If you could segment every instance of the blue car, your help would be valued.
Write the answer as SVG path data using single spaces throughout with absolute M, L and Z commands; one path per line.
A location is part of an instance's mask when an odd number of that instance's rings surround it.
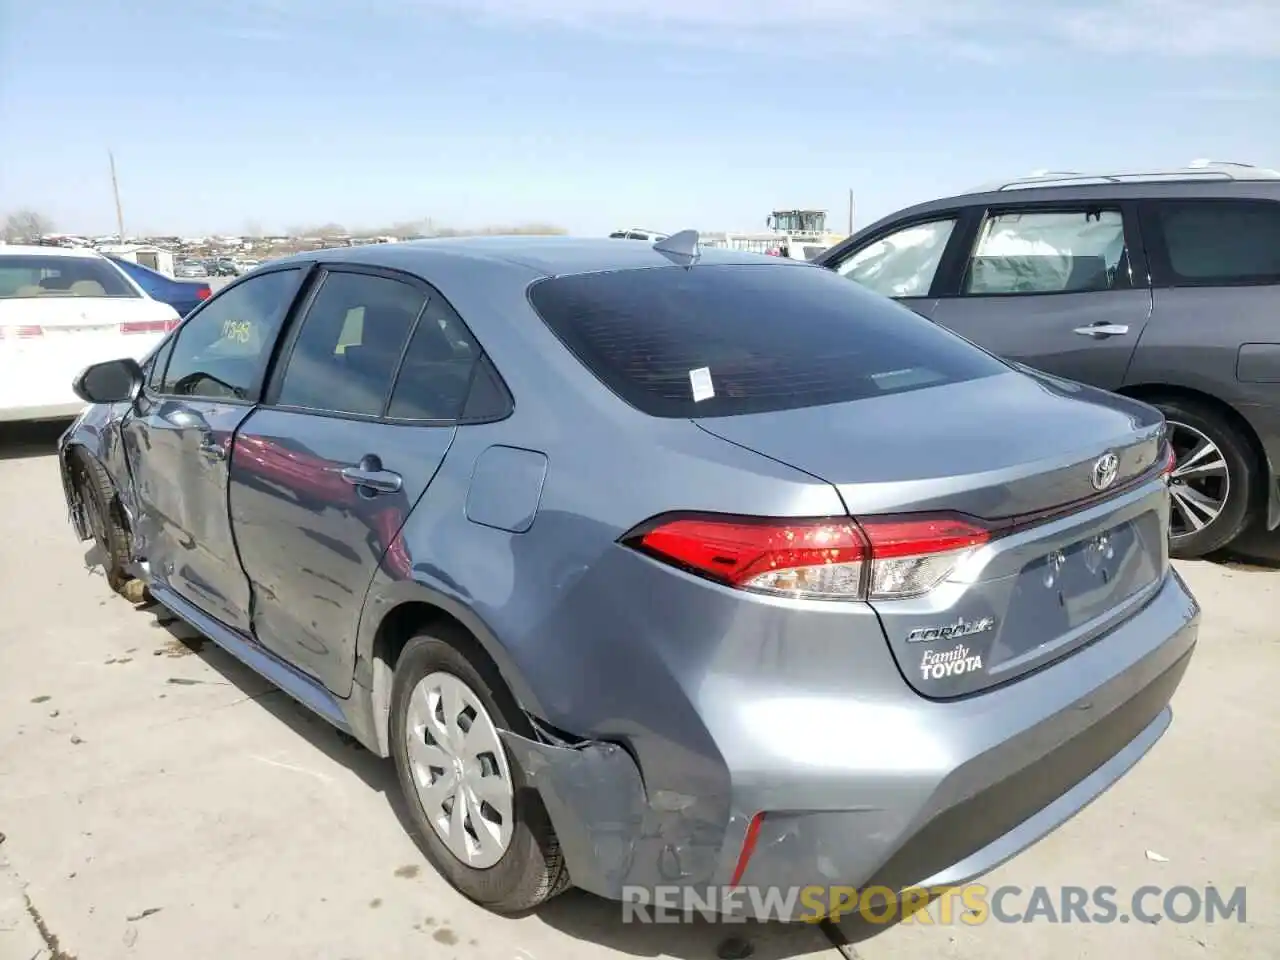
M 209 298 L 212 292 L 210 285 L 206 282 L 175 279 L 138 263 L 119 257 L 109 255 L 109 259 L 128 274 L 151 298 L 172 305 L 180 316 L 185 316 L 203 301 Z
M 320 250 L 274 261 L 223 287 L 141 362 L 127 357 L 86 367 L 73 387 L 89 407 L 59 442 L 62 481 L 76 537 L 95 542 L 111 586 L 140 603 L 150 596 L 396 768 L 406 818 L 436 869 L 467 897 L 501 913 L 524 913 L 571 884 L 603 897 L 706 903 L 721 888 L 950 888 L 994 868 L 1049 833 L 1122 777 L 1171 725 L 1170 703 L 1196 647 L 1200 609 L 1169 561 L 1171 451 L 1159 411 L 1138 401 L 1008 364 L 889 299 L 814 264 L 700 246 L 691 230 L 654 243 L 538 237 L 451 239 Z

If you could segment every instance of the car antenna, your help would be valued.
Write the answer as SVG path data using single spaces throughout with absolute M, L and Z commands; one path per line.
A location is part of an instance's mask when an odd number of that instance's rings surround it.
M 691 261 L 696 261 L 700 256 L 700 240 L 698 231 L 694 229 L 688 229 L 676 233 L 653 244 L 653 249 L 658 252 L 687 258 Z

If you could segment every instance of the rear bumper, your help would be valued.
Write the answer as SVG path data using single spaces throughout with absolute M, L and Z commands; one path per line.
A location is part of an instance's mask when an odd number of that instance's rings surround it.
M 901 697 L 814 694 L 801 703 L 741 702 L 742 688 L 723 691 L 737 702 L 707 705 L 718 693 L 703 690 L 701 711 L 724 759 L 721 770 L 690 768 L 682 791 L 643 772 L 633 752 L 602 743 L 554 746 L 509 738 L 508 743 L 545 799 L 575 884 L 614 899 L 634 897 L 634 888 L 723 886 L 730 883 L 752 817 L 763 812 L 756 846 L 740 882 L 751 888 L 952 885 L 985 873 L 1055 829 L 1111 786 L 1157 741 L 1172 720 L 1169 702 L 1190 661 L 1198 634 L 1199 608 L 1176 573 L 1171 572 L 1148 604 L 1128 621 L 1066 659 L 1008 685 L 958 701 L 936 702 L 919 697 L 900 681 Z M 728 782 L 728 814 L 721 822 L 693 816 L 700 786 Z M 785 737 L 777 729 L 789 716 L 802 718 Z

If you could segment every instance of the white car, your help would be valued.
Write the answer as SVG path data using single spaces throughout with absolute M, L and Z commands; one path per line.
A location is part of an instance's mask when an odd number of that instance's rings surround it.
M 0 245 L 0 421 L 60 419 L 77 415 L 85 405 L 72 391 L 71 382 L 88 364 L 128 356 L 142 360 L 180 320 L 173 307 L 150 298 L 132 279 L 108 259 L 93 250 L 52 247 Z

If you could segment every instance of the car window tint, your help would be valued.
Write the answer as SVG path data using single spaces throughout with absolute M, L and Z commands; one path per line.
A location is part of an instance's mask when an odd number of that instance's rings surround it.
M 0 299 L 90 298 L 139 298 L 139 292 L 111 262 L 102 257 L 43 255 L 0 255 Z
M 927 296 L 947 244 L 956 223 L 955 217 L 910 226 L 879 239 L 859 250 L 836 266 L 836 272 L 884 296 L 897 297 Z
M 1210 201 L 1160 202 L 1156 209 L 1174 279 L 1194 283 L 1280 283 L 1280 203 L 1242 200 L 1214 200 Z
M 529 299 L 539 314 L 578 359 L 617 395 L 648 414 L 665 417 L 723 416 L 844 402 L 999 374 L 1009 369 L 1005 364 L 906 308 L 822 268 L 785 261 L 772 261 L 757 265 L 705 265 L 594 273 L 545 279 L 532 285 Z
M 1103 291 L 1128 284 L 1123 218 L 1119 211 L 1094 209 L 1075 212 L 1011 212 L 986 216 L 961 287 L 966 295 L 1029 294 Z
M 402 419 L 427 420 L 451 420 L 460 416 L 469 391 L 473 367 L 480 356 L 480 349 L 458 315 L 443 298 L 437 295 L 432 297 L 414 333 L 397 380 L 387 416 Z
M 178 333 L 164 378 L 162 393 L 214 399 L 252 399 L 255 386 L 275 341 L 297 281 L 298 269 L 287 269 L 257 276 L 223 290 L 183 324 Z
M 327 274 L 304 319 L 288 359 L 277 401 L 281 404 L 347 414 L 381 416 L 406 342 L 427 298 L 423 290 L 401 281 L 359 273 L 335 272 Z

